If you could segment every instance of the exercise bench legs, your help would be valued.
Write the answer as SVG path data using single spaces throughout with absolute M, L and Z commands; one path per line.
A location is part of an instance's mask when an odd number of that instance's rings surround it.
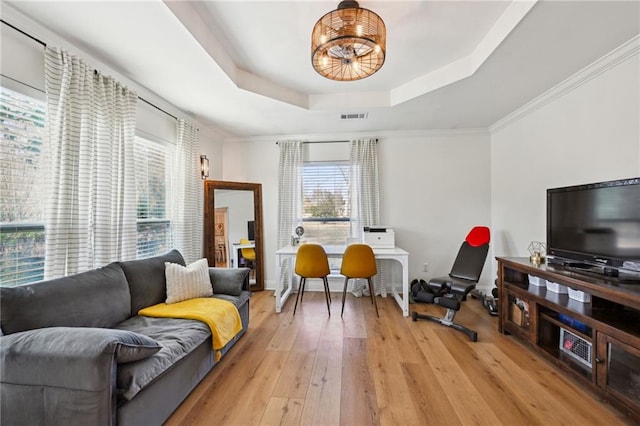
M 426 303 L 432 303 L 443 307 L 447 309 L 444 316 L 442 318 L 434 316 L 412 312 L 412 320 L 424 319 L 436 322 L 462 332 L 468 336 L 472 342 L 477 342 L 477 332 L 455 322 L 454 319 L 461 306 L 461 302 L 465 300 L 467 295 L 475 286 L 474 282 L 467 283 L 457 280 L 455 282 L 449 281 L 431 280 L 427 287 L 412 289 L 415 301 Z

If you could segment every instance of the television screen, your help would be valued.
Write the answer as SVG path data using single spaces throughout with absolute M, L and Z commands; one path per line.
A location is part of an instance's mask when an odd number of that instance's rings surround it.
M 254 241 L 255 239 L 255 221 L 249 221 L 247 222 L 248 230 L 248 238 L 250 241 Z
M 547 243 L 549 254 L 562 258 L 571 259 L 595 265 L 622 267 L 625 261 L 640 262 L 640 178 L 622 180 L 547 190 Z

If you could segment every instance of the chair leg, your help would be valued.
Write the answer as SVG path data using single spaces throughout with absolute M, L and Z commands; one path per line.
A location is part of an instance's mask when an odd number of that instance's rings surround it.
M 347 286 L 349 278 L 345 278 L 345 279 L 342 297 L 342 306 L 341 317 L 342 317 L 344 312 L 345 300 L 347 288 Z
M 371 298 L 376 310 L 376 314 L 378 318 L 379 316 L 379 314 L 376 300 L 373 286 L 371 278 L 367 278 L 369 286 L 370 294 Z
M 328 280 L 326 276 L 324 278 L 323 276 L 323 281 L 325 289 L 325 297 L 326 299 L 329 316 L 331 315 L 330 310 L 330 296 Z
M 295 315 L 298 303 L 298 299 L 299 300 L 301 301 L 302 299 L 301 295 L 302 295 L 304 291 L 304 287 L 306 279 L 307 278 L 301 277 L 299 287 L 298 292 L 296 295 L 296 302 L 295 302 L 293 315 Z
M 307 278 L 305 277 L 301 282 L 302 286 L 300 294 L 300 302 L 301 304 L 303 299 L 305 288 L 306 288 L 306 284 Z

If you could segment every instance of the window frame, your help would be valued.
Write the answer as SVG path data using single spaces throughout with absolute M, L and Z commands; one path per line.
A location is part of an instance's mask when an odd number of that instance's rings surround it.
M 162 254 L 168 251 L 172 246 L 172 222 L 170 217 L 171 207 L 170 187 L 171 165 L 171 152 L 175 145 L 155 137 L 145 132 L 136 131 L 134 152 L 136 156 L 136 249 L 136 259 L 143 259 Z M 164 175 L 163 181 L 164 195 L 163 217 L 139 217 L 140 194 L 138 193 L 140 174 L 142 169 L 138 155 L 143 155 L 148 153 L 148 148 L 157 152 L 163 152 L 164 165 L 163 169 Z M 157 245 L 156 249 L 150 249 L 147 247 L 141 247 L 141 237 L 145 231 L 148 232 L 152 230 L 148 227 L 165 227 L 166 236 L 163 242 Z M 144 154 L 139 148 L 145 147 Z
M 309 224 L 305 228 L 305 233 L 304 238 L 310 241 L 315 241 L 319 237 L 313 236 L 310 240 L 308 232 L 309 228 L 312 224 L 346 223 L 344 235 L 340 235 L 340 239 L 334 236 L 328 242 L 316 241 L 324 244 L 339 245 L 344 244 L 346 239 L 350 237 L 351 229 L 351 205 L 350 194 L 351 188 L 349 168 L 349 161 L 345 160 L 325 160 L 321 161 L 303 161 L 302 196 L 302 225 Z M 340 194 L 344 197 L 344 207 L 345 213 L 341 216 L 326 216 L 310 217 L 307 215 L 308 211 L 305 207 L 308 192 L 315 190 L 307 187 L 308 181 L 304 178 L 307 172 L 307 167 L 312 167 L 315 166 L 322 166 L 329 167 L 333 166 L 337 169 L 339 168 L 343 169 L 343 173 L 334 173 L 335 176 L 341 175 L 347 182 L 342 186 Z M 317 179 L 313 180 L 312 185 L 316 183 Z M 337 229 L 334 224 L 333 230 Z
M 0 216 L 0 278 L 0 286 L 12 287 L 42 280 L 44 276 L 45 245 L 44 196 L 44 192 L 39 184 L 42 167 L 41 158 L 45 149 L 46 102 L 44 93 L 9 78 L 2 81 L 1 90 L 12 98 L 2 110 L 2 125 L 8 149 L 12 149 L 9 145 L 24 139 L 24 149 L 33 153 L 38 145 L 37 156 L 23 156 L 23 163 L 33 165 L 31 176 L 26 176 L 18 185 L 24 185 L 27 179 L 31 180 L 29 192 L 35 189 L 35 195 L 28 195 L 24 202 L 28 202 L 29 207 L 35 209 L 25 218 L 13 218 L 19 220 L 3 222 Z M 24 250 L 10 241 L 5 248 L 6 237 L 22 233 L 34 233 L 39 234 L 31 237 L 31 244 Z M 11 121 L 31 123 L 40 129 L 38 133 L 26 133 L 30 126 L 11 128 Z M 9 206 L 15 205 L 17 201 L 15 197 L 9 197 L 15 188 L 7 183 L 6 199 L 13 199 Z M 11 112 L 20 111 L 28 114 L 29 119 L 19 119 L 11 118 Z M 7 162 L 15 163 L 21 160 L 12 155 Z M 24 106 L 14 102 L 25 101 Z M 5 171 L 13 170 L 6 165 Z M 5 203 L 4 198 L 0 198 L 0 202 Z M 29 256 L 22 255 L 30 252 Z

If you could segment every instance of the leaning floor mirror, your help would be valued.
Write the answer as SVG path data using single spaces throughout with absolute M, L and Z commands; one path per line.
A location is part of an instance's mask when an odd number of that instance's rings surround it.
M 247 267 L 251 269 L 250 277 L 251 291 L 259 291 L 264 289 L 264 263 L 263 240 L 262 204 L 261 184 L 252 183 L 206 180 L 205 185 L 205 222 L 204 226 L 205 248 L 205 253 L 211 266 L 222 267 Z

